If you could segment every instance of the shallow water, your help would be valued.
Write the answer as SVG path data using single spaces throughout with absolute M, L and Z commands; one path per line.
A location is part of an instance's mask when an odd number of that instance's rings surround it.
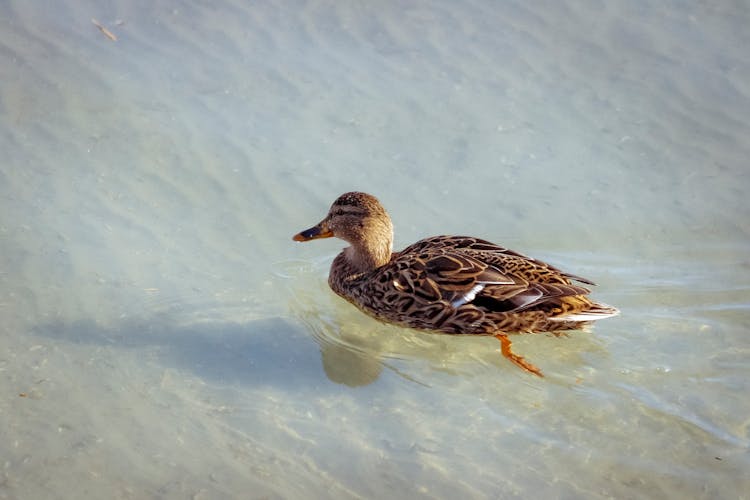
M 750 346 L 750 204 L 747 200 L 750 118 L 750 8 L 743 2 L 720 3 L 438 2 L 125 2 L 5 2 L 0 8 L 0 384 L 0 498 L 449 498 L 486 497 L 643 498 L 746 498 L 750 487 Z M 620 307 L 622 315 L 565 338 L 537 335 L 514 337 L 514 349 L 545 370 L 544 380 L 524 373 L 501 357 L 496 339 L 431 335 L 378 324 L 332 294 L 326 286 L 327 268 L 342 243 L 329 240 L 299 246 L 290 236 L 320 220 L 336 195 L 355 188 L 377 194 L 394 218 L 398 248 L 426 235 L 460 233 L 482 236 L 596 281 L 595 298 Z M 112 42 L 90 22 L 93 16 L 118 37 Z

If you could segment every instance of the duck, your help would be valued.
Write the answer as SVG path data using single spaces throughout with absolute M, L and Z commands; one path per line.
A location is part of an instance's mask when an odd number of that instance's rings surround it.
M 508 334 L 549 332 L 558 336 L 569 330 L 583 329 L 595 321 L 620 314 L 617 308 L 593 301 L 586 286 L 595 286 L 592 281 L 563 271 L 546 263 L 477 237 L 440 235 L 419 240 L 400 251 L 393 252 L 393 225 L 389 214 L 375 196 L 362 192 L 347 192 L 337 198 L 321 222 L 294 235 L 293 241 L 303 242 L 336 236 L 349 244 L 332 260 L 328 280 L 329 288 L 365 313 L 383 322 L 420 330 L 459 335 L 491 335 L 500 341 L 502 355 L 523 370 L 542 377 L 542 370 L 513 351 Z

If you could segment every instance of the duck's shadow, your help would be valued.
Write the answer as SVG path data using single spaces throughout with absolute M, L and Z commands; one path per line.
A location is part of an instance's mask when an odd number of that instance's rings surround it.
M 282 317 L 273 317 L 233 322 L 220 319 L 207 319 L 186 321 L 182 318 L 165 313 L 146 319 L 123 319 L 114 324 L 103 324 L 87 319 L 70 322 L 53 322 L 36 326 L 33 330 L 33 334 L 71 343 L 137 351 L 161 364 L 194 373 L 206 381 L 224 384 L 265 385 L 294 390 L 323 385 L 327 382 L 326 370 L 321 369 L 321 354 L 317 344 L 302 327 Z M 356 379 L 334 380 L 356 386 Z

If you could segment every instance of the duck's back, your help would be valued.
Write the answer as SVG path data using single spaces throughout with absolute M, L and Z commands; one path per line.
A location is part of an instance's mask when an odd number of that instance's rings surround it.
M 436 236 L 421 240 L 394 254 L 388 263 L 370 272 L 350 277 L 332 288 L 364 311 L 382 320 L 415 328 L 455 333 L 495 334 L 499 331 L 512 332 L 551 331 L 580 327 L 587 322 L 616 314 L 616 309 L 592 302 L 587 296 L 589 290 L 571 281 L 594 285 L 591 281 L 565 273 L 550 265 L 479 238 L 459 236 Z

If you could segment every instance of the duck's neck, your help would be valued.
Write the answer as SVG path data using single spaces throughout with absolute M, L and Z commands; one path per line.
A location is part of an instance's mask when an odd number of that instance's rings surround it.
M 390 260 L 392 252 L 392 242 L 390 238 L 377 241 L 366 241 L 360 242 L 344 249 L 342 253 L 352 271 L 357 274 L 371 271 L 388 263 Z
M 356 287 L 352 288 L 357 279 L 365 273 L 372 271 L 388 263 L 391 257 L 391 249 L 390 244 L 387 247 L 383 246 L 376 248 L 370 248 L 364 249 L 360 246 L 351 246 L 344 249 L 334 260 L 331 266 L 329 277 L 329 284 L 334 291 L 340 295 L 347 297 L 352 294 L 352 290 L 356 290 Z
M 350 296 L 353 290 L 353 280 L 386 264 L 391 260 L 393 235 L 393 226 L 388 216 L 378 219 L 368 219 L 355 230 L 338 236 L 352 245 L 343 250 L 333 261 L 329 276 L 329 283 L 333 290 L 346 297 Z
M 349 274 L 358 274 L 368 272 L 383 266 L 390 261 L 392 252 L 393 228 L 389 218 L 385 217 L 380 219 L 373 219 L 365 222 L 359 231 L 350 233 L 344 238 L 351 246 L 344 249 L 337 259 L 338 265 L 344 267 Z

